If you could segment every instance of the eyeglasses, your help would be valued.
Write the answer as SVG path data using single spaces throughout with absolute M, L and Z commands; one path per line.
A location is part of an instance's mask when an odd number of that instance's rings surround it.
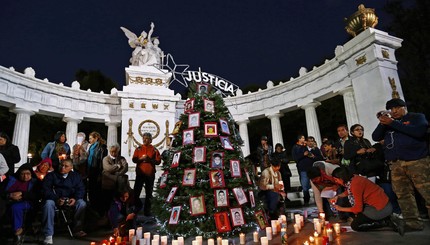
M 73 166 L 65 165 L 60 165 L 61 168 L 71 168 Z

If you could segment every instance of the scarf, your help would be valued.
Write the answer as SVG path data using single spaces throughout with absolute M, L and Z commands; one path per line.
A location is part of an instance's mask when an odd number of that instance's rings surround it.
M 91 145 L 89 149 L 88 162 L 88 167 L 91 167 L 93 164 L 93 159 L 95 155 L 96 149 L 98 145 L 98 142 L 95 142 L 95 143 Z

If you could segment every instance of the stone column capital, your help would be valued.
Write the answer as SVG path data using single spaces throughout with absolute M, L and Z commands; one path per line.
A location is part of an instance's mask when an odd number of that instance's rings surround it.
M 345 88 L 341 90 L 340 90 L 337 92 L 341 95 L 344 95 L 349 93 L 353 93 L 354 91 L 353 87 L 348 87 L 346 88 Z
M 25 114 L 31 116 L 35 114 L 35 112 L 31 110 L 26 109 L 22 108 L 16 107 L 10 110 L 10 111 L 16 114 Z
M 63 117 L 63 122 L 70 123 L 68 122 L 72 123 L 76 123 L 78 124 L 82 122 L 82 119 L 75 118 L 69 117 Z
M 107 121 L 109 122 L 105 122 L 105 125 L 109 127 L 110 126 L 119 127 L 121 124 L 121 122 L 117 121 Z
M 266 114 L 266 117 L 270 119 L 275 118 L 280 118 L 285 114 L 279 113 L 274 113 L 270 114 Z
M 305 110 L 309 108 L 315 108 L 321 105 L 321 103 L 317 101 L 316 101 L 309 103 L 305 105 L 300 106 L 300 108 L 304 109 Z
M 243 124 L 247 124 L 251 121 L 248 119 L 239 119 L 241 120 L 237 120 L 236 123 L 239 125 Z

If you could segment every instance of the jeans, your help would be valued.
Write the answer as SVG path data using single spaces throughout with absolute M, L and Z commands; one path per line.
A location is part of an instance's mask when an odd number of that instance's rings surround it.
M 143 187 L 144 184 L 145 186 L 145 194 L 144 213 L 145 216 L 150 216 L 151 212 L 151 202 L 154 184 L 155 179 L 155 175 L 151 176 L 147 176 L 137 172 L 134 187 L 134 192 L 135 204 L 136 212 L 140 211 L 142 208 L 142 203 L 140 199 L 140 195 Z
M 22 228 L 25 220 L 25 214 L 31 207 L 29 202 L 27 201 L 21 201 L 23 202 L 18 202 L 11 205 L 11 212 L 13 223 L 14 232 L 15 231 L 17 231 L 17 229 Z
M 391 203 L 393 208 L 393 212 L 397 214 L 401 214 L 401 210 L 399 205 L 397 201 L 397 197 L 392 188 L 392 187 L 391 183 L 379 183 L 379 186 L 383 189 L 385 193 L 389 198 L 390 203 Z
M 43 232 L 45 236 L 53 236 L 54 232 L 54 221 L 56 206 L 55 202 L 52 200 L 46 200 L 44 206 L 43 204 L 42 212 L 42 216 Z M 84 200 L 82 199 L 77 199 L 75 205 L 75 211 L 74 218 L 75 226 L 75 230 L 81 230 L 84 221 L 85 215 L 86 204 Z
M 301 171 L 300 174 L 300 182 L 303 190 L 304 198 L 304 204 L 308 204 L 310 199 L 309 189 L 311 188 L 310 181 L 307 175 L 307 172 L 305 171 Z

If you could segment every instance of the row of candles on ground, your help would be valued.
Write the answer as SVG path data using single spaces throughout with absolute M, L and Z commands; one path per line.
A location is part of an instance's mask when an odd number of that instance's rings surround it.
M 322 235 L 322 244 L 325 245 L 334 240 L 333 235 L 333 229 L 337 236 L 341 233 L 340 223 L 336 223 L 332 226 L 329 222 L 326 226 L 325 215 L 324 213 L 320 213 L 318 218 L 314 218 L 313 220 L 314 228 L 314 232 L 313 236 L 309 236 L 309 241 L 306 241 L 302 244 L 307 245 L 309 245 L 309 243 L 314 243 L 316 238 Z M 295 215 L 294 233 L 299 233 L 301 228 L 302 226 L 303 228 L 302 219 L 304 218 L 299 216 L 301 215 Z

